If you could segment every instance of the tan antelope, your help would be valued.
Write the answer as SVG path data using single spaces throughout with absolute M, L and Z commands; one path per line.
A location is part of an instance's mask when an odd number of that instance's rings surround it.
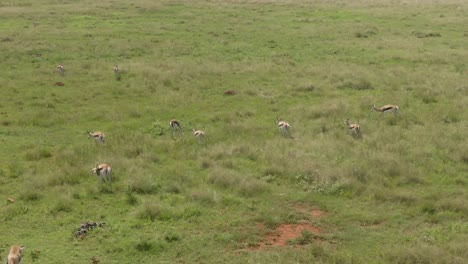
M 25 248 L 25 247 L 17 245 L 13 245 L 10 250 L 7 260 L 7 264 L 21 264 L 22 252 Z
M 387 112 L 392 112 L 395 116 L 398 113 L 399 109 L 400 108 L 396 105 L 385 105 L 379 108 L 378 108 L 374 105 L 376 104 L 372 105 L 372 110 L 379 112 L 383 112 L 385 116 L 386 111 Z
M 278 117 L 277 116 L 276 123 L 279 129 L 283 136 L 288 135 L 289 135 L 289 130 L 291 127 L 289 123 L 285 121 L 280 121 L 282 120 Z
M 113 68 L 114 73 L 117 75 L 118 75 L 120 71 L 119 70 L 118 64 L 117 66 L 116 64 Z
M 195 137 L 199 140 L 202 140 L 205 136 L 205 135 L 204 131 L 193 129 L 192 128 L 192 132 Z
M 111 182 L 111 178 L 112 170 L 110 166 L 106 163 L 101 163 L 103 164 L 96 164 L 96 167 L 92 169 L 92 172 L 96 174 L 99 178 L 99 181 L 102 182 L 102 181 L 107 182 L 107 181 Z
M 93 138 L 97 141 L 96 142 L 100 141 L 101 143 L 105 143 L 105 134 L 103 132 L 99 131 L 92 132 L 88 131 L 87 130 L 88 138 Z
M 357 124 L 350 124 L 349 122 L 349 118 L 347 118 L 344 123 L 346 124 L 349 130 L 350 131 L 354 134 L 352 135 L 359 136 L 360 134 L 360 126 Z
M 61 64 L 60 64 L 56 66 L 56 69 L 59 74 L 63 76 L 64 74 L 64 66 Z
M 177 131 L 181 132 L 183 133 L 181 125 L 179 121 L 175 119 L 171 119 L 169 123 L 171 132 L 171 136 L 173 137 L 173 134 Z

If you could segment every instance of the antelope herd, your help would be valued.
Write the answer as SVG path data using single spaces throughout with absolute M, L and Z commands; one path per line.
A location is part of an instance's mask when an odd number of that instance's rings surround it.
M 112 169 L 110 165 L 106 163 L 98 163 L 91 171 L 98 176 L 100 182 L 112 182 Z M 7 264 L 17 264 L 21 263 L 22 253 L 25 247 L 17 245 L 13 245 L 11 248 L 7 258 Z M 380 107 L 376 107 L 374 103 L 371 108 L 373 111 L 385 113 L 390 112 L 397 116 L 400 108 L 396 105 L 384 105 Z M 286 136 L 290 135 L 290 130 L 292 126 L 287 122 L 278 117 L 276 119 L 276 124 L 282 136 Z M 169 121 L 169 128 L 171 132 L 172 138 L 176 132 L 183 133 L 182 125 L 178 120 L 173 119 Z M 355 136 L 360 136 L 361 132 L 359 124 L 349 122 L 349 117 L 344 122 L 350 132 Z M 87 131 L 88 138 L 93 138 L 96 142 L 105 143 L 105 134 L 100 131 Z M 89 229 L 95 227 L 95 225 L 82 225 L 79 230 L 75 232 L 75 237 L 84 236 Z M 192 129 L 193 136 L 199 140 L 202 140 L 205 136 L 205 132 L 197 129 Z M 56 70 L 60 75 L 64 75 L 65 70 L 64 65 L 60 64 L 56 66 Z M 113 66 L 114 75 L 119 75 L 120 71 L 118 65 Z

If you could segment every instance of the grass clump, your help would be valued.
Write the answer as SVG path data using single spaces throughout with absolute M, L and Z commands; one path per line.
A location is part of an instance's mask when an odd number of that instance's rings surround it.
M 127 180 L 127 190 L 139 194 L 154 194 L 159 192 L 161 188 L 160 184 L 155 183 L 152 176 L 148 175 L 134 175 L 136 176 Z
M 52 153 L 47 149 L 46 149 L 40 148 L 42 149 L 35 149 L 31 151 L 28 151 L 25 155 L 25 159 L 28 161 L 37 161 L 42 159 L 46 159 L 52 157 Z
M 373 90 L 374 88 L 371 82 L 370 82 L 366 80 L 362 79 L 360 80 L 355 82 L 349 81 L 343 83 L 337 86 L 337 89 L 342 90 L 348 89 L 353 90 Z

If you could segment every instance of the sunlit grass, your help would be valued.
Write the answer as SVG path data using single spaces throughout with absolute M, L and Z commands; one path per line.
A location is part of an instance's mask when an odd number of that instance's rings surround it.
M 321 1 L 260 0 L 256 1 L 78 1 L 13 1 L 0 3 L 0 60 L 0 192 L 5 205 L 0 209 L 1 261 L 12 244 L 26 245 L 25 262 L 52 263 L 58 259 L 70 263 L 85 263 L 94 258 L 103 263 L 126 262 L 159 263 L 416 263 L 466 263 L 467 166 L 468 158 L 466 135 L 467 73 L 466 1 L 459 0 L 442 1 Z M 250 251 L 281 223 L 310 223 L 324 229 L 318 238 L 306 233 L 292 240 L 290 247 Z M 86 221 L 104 221 L 107 225 L 81 239 L 73 239 L 73 231 Z M 104 161 L 113 167 L 113 183 L 100 183 L 91 168 Z M 401 108 L 398 116 L 370 111 L 372 105 L 397 104 Z M 278 116 L 291 124 L 290 137 L 283 137 L 274 122 Z M 361 137 L 353 137 L 344 123 L 346 117 L 361 125 Z M 86 131 L 104 131 L 107 140 L 103 145 L 87 138 Z M 182 123 L 183 133 L 170 134 L 169 120 L 175 118 Z M 197 140 L 190 131 L 194 128 L 206 131 L 204 141 Z M 326 212 L 320 219 L 309 214 L 312 208 Z M 65 65 L 63 77 L 54 70 L 59 62 Z M 111 68 L 118 63 L 121 72 L 117 77 Z M 298 212 L 298 203 L 307 208 Z

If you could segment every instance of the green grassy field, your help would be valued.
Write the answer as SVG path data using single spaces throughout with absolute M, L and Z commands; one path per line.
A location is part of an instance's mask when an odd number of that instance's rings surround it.
M 215 1 L 9 0 L 0 2 L 0 261 L 5 263 L 11 244 L 26 245 L 23 263 L 93 263 L 160 263 L 468 263 L 468 111 L 468 2 L 461 0 L 390 1 L 385 0 L 315 1 Z M 114 171 L 112 184 L 100 183 L 90 170 L 98 163 L 109 163 Z M 285 225 L 304 226 L 315 229 L 287 239 L 286 244 L 277 244 Z M 74 232 L 85 221 L 106 222 L 105 226 L 89 232 L 85 238 L 74 238 Z M 372 105 L 397 104 L 401 110 L 397 116 L 370 111 Z M 106 135 L 106 144 L 97 144 L 86 136 L 86 130 L 102 130 Z M 277 115 L 291 124 L 290 136 L 282 136 L 275 123 Z M 352 136 L 343 122 L 347 118 L 361 126 L 361 137 Z M 175 117 L 181 122 L 185 132 L 171 135 L 168 122 Z M 205 140 L 196 140 L 191 133 L 192 127 L 206 132 Z M 66 67 L 63 77 L 55 71 L 57 63 Z M 111 69 L 117 63 L 122 71 L 117 77 Z M 235 90 L 235 96 L 224 95 L 226 90 Z

